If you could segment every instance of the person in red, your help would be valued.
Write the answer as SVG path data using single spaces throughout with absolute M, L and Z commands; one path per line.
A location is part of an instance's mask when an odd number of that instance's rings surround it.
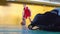
M 25 25 L 26 24 L 26 20 L 28 17 L 31 22 L 31 18 L 30 20 L 31 13 L 29 9 L 26 5 L 27 4 L 24 4 L 24 8 L 23 17 L 22 25 Z

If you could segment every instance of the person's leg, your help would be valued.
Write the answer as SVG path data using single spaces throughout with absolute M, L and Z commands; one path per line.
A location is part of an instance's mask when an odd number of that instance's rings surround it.
M 25 26 L 26 24 L 26 19 L 24 17 L 24 21 L 23 19 Z
M 29 20 L 31 23 L 31 18 L 29 16 Z
M 26 25 L 26 19 L 24 17 L 21 24 L 23 25 Z

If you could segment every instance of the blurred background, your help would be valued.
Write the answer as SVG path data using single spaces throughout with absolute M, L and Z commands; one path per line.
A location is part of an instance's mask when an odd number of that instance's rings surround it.
M 41 14 L 44 14 L 45 12 L 50 11 L 60 6 L 59 3 L 54 4 L 54 3 L 48 3 L 48 2 L 60 2 L 59 0 L 41 0 L 41 1 L 40 0 L 0 0 L 0 30 L 1 32 L 0 32 L 1 34 L 9 34 L 10 33 L 10 34 L 24 34 L 24 32 L 26 33 L 25 31 L 26 31 L 27 28 L 24 30 L 24 26 L 21 25 L 21 22 L 22 22 L 22 16 L 23 16 L 23 12 L 24 10 L 23 9 L 24 8 L 23 5 L 25 3 L 29 8 L 31 12 L 31 20 L 33 20 L 36 14 L 41 13 Z M 26 19 L 26 26 L 25 27 L 28 27 L 28 25 L 30 24 L 30 21 L 28 19 Z M 45 2 L 42 2 L 42 1 L 49 1 L 46 3 Z M 31 34 L 35 31 L 31 31 L 32 33 L 30 33 Z M 37 34 L 37 32 L 39 33 L 37 30 L 36 33 Z M 11 31 L 12 33 L 8 32 Z M 39 3 L 38 1 L 40 1 Z M 16 31 L 14 32 L 14 31 Z M 30 32 L 30 31 L 29 31 Z M 17 32 L 17 33 L 16 32 Z M 40 32 L 41 33 L 41 32 Z M 29 33 L 28 33 L 29 34 Z M 53 34 L 53 33 L 52 33 Z
M 23 12 L 22 14 L 23 10 L 24 12 L 23 7 L 24 9 L 23 4 L 25 3 L 22 3 L 23 0 L 20 2 L 18 1 L 20 0 L 1 0 L 0 3 L 0 25 L 18 25 L 19 24 L 20 25 L 21 20 L 22 22 L 22 16 Z M 34 16 L 39 13 L 43 13 L 42 14 L 46 12 L 47 11 L 49 11 L 55 8 L 53 5 L 53 7 L 49 6 L 41 5 L 29 4 L 26 5 L 29 7 L 29 8 L 31 12 L 31 20 L 33 20 Z M 28 20 L 27 23 L 28 25 L 30 23 L 28 19 L 26 20 Z

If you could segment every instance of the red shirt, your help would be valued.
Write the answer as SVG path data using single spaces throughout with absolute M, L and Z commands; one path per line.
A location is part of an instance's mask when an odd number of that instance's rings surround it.
M 24 13 L 23 17 L 27 19 L 27 17 L 30 17 L 31 15 L 31 13 L 29 9 L 27 8 L 29 7 L 24 7 Z

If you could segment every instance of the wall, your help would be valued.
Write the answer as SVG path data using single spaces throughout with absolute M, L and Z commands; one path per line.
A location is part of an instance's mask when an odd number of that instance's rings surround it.
M 0 25 L 19 25 L 21 23 L 22 19 L 23 6 L 23 4 L 13 3 L 8 3 L 8 6 L 0 6 Z M 36 5 L 31 5 L 27 4 L 27 5 L 29 8 L 31 12 L 31 20 L 33 20 L 33 18 L 34 18 L 36 14 L 41 13 L 42 14 L 46 12 L 47 11 L 49 11 L 55 8 L 53 7 L 44 6 Z M 26 26 L 27 25 L 31 24 L 30 23 L 28 19 L 27 20 Z

